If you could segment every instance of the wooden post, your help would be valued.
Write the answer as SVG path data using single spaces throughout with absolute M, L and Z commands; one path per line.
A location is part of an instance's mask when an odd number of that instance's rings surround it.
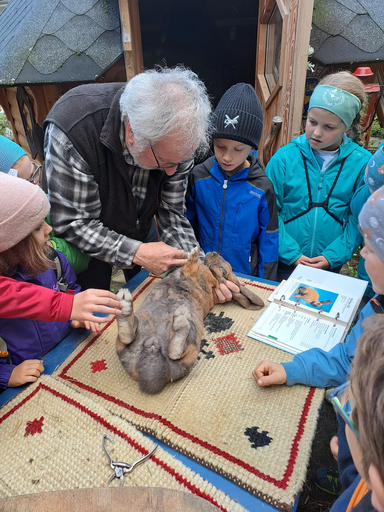
M 263 164 L 265 168 L 273 154 L 274 146 L 282 125 L 282 118 L 279 116 L 275 116 L 273 119 L 271 129 L 269 134 L 265 142 L 263 149 Z
M 121 23 L 122 37 L 126 73 L 127 81 L 143 70 L 143 63 L 142 48 L 140 24 L 139 13 L 138 0 L 119 0 L 119 6 Z

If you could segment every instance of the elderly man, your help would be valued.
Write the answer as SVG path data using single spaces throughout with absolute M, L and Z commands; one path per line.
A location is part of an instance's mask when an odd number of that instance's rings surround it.
M 83 85 L 73 89 L 60 98 L 50 111 L 44 123 L 45 135 L 45 167 L 47 187 L 51 204 L 51 223 L 58 234 L 92 257 L 88 270 L 78 276 L 78 282 L 84 288 L 98 288 L 109 289 L 112 269 L 129 269 L 137 265 L 155 273 L 161 273 L 173 267 L 185 265 L 187 253 L 197 244 L 192 228 L 184 216 L 187 181 L 188 174 L 193 165 L 193 156 L 197 150 L 207 146 L 208 127 L 211 108 L 205 86 L 192 71 L 179 67 L 171 69 L 148 70 L 136 76 L 126 84 L 101 84 Z M 148 242 L 155 214 L 161 242 Z

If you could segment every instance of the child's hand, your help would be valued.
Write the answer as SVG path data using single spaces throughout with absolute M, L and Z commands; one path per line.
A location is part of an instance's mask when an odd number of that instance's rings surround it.
M 299 264 L 305 264 L 311 259 L 304 255 L 302 255 L 292 264 L 295 266 L 297 266 Z
M 121 313 L 122 304 L 120 302 L 112 292 L 105 290 L 89 289 L 74 296 L 73 304 L 70 319 L 82 322 L 95 323 L 105 323 L 111 319 L 107 317 L 100 317 L 94 316 L 95 312 L 117 315 Z
M 100 324 L 95 322 L 85 321 L 79 321 L 75 320 L 71 322 L 73 328 L 84 328 L 88 330 L 92 330 L 93 333 L 97 333 L 100 332 Z
M 43 361 L 39 360 L 26 360 L 14 368 L 9 379 L 8 383 L 8 387 L 16 387 L 29 382 L 35 382 L 40 375 L 44 370 Z
M 337 461 L 339 448 L 338 439 L 338 437 L 337 436 L 333 436 L 330 442 L 330 449 L 332 454 L 336 461 Z
M 306 258 L 306 261 L 301 262 L 304 263 L 302 264 L 315 268 L 326 269 L 330 267 L 330 265 L 327 259 L 323 256 L 317 256 L 319 257 L 310 258 Z
M 259 386 L 263 387 L 267 387 L 273 385 L 281 385 L 286 383 L 287 379 L 285 368 L 282 364 L 273 362 L 267 360 L 263 360 L 253 371 L 252 374 L 256 381 Z

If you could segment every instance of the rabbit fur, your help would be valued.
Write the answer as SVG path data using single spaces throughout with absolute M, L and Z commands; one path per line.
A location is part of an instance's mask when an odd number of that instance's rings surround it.
M 197 247 L 191 251 L 187 263 L 182 267 L 176 269 L 155 285 L 138 310 L 134 313 L 132 298 L 128 289 L 121 289 L 117 295 L 123 305 L 121 313 L 116 318 L 118 325 L 118 335 L 116 343 L 117 354 L 124 368 L 132 378 L 138 381 L 141 391 L 150 394 L 155 394 L 161 391 L 167 383 L 180 379 L 189 373 L 199 354 L 204 318 L 218 301 L 215 290 L 220 282 L 231 281 L 240 287 L 240 293 L 233 294 L 233 299 L 247 309 L 261 309 L 264 305 L 263 301 L 255 294 L 240 284 L 235 276 L 229 263 L 216 253 L 208 253 L 203 262 L 199 261 L 199 248 Z

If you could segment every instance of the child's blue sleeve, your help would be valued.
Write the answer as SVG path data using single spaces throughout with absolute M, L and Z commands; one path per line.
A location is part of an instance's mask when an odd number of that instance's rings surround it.
M 337 512 L 346 511 L 357 486 L 361 479 L 355 466 L 353 460 L 348 444 L 345 433 L 345 423 L 338 415 L 338 432 L 337 434 L 339 446 L 338 457 L 338 464 L 340 481 L 344 490 L 334 503 L 330 511 L 331 512 Z
M 351 212 L 357 220 L 363 206 L 367 200 L 370 195 L 369 189 L 366 185 L 362 185 L 356 192 L 352 198 L 350 208 L 351 208 Z M 372 284 L 369 276 L 365 268 L 365 260 L 361 256 L 358 266 L 358 278 L 367 281 L 368 285 L 365 294 L 366 296 L 373 297 L 375 293 L 372 288 Z
M 271 181 L 273 185 L 275 194 L 278 216 L 278 222 L 279 242 L 278 246 L 279 258 L 285 264 L 290 265 L 303 255 L 299 245 L 294 238 L 287 233 L 281 214 L 284 207 L 284 193 L 286 169 L 286 162 L 281 150 L 278 150 L 268 163 L 265 171 L 268 177 Z
M 278 224 L 276 203 L 271 183 L 271 190 L 266 191 L 259 203 L 258 215 L 259 231 L 257 238 L 258 256 L 258 271 L 257 275 L 262 278 L 277 281 L 278 255 L 278 248 L 279 244 L 278 235 Z
M 346 220 L 345 228 L 343 234 L 334 240 L 321 254 L 328 260 L 332 268 L 341 266 L 349 260 L 355 250 L 362 243 L 362 238 L 358 226 L 358 216 L 362 207 L 368 198 L 370 194 L 368 187 L 364 184 L 364 174 L 368 156 L 366 154 L 364 159 L 362 159 L 363 164 L 360 170 L 359 177 L 356 181 L 357 185 L 353 195 L 350 200 L 350 212 Z
M 306 351 L 296 355 L 292 361 L 287 363 L 282 363 L 285 369 L 287 376 L 287 385 L 302 384 L 309 386 L 323 387 L 336 386 L 340 385 L 346 381 L 356 349 L 356 345 L 357 341 L 364 331 L 362 325 L 364 319 L 374 314 L 374 312 L 369 302 L 363 309 L 360 315 L 359 320 L 346 338 L 345 343 L 339 343 L 328 352 L 315 348 Z

